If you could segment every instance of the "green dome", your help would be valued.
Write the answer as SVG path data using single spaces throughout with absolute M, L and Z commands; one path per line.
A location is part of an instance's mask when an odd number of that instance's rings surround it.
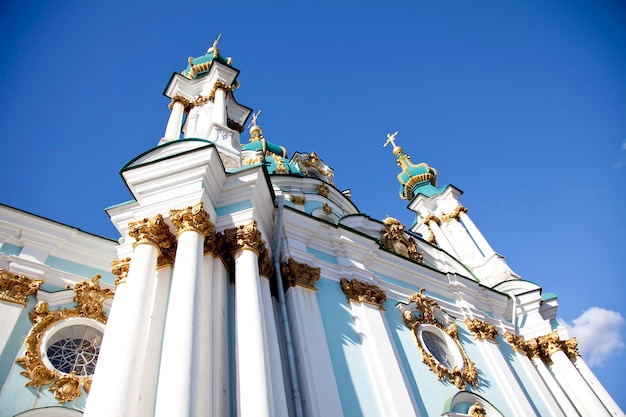
M 190 79 L 194 79 L 209 71 L 214 61 L 230 66 L 232 61 L 230 57 L 227 58 L 220 54 L 217 44 L 221 36 L 221 34 L 207 51 L 205 55 L 196 58 L 192 57 L 188 57 L 188 66 L 181 74 Z

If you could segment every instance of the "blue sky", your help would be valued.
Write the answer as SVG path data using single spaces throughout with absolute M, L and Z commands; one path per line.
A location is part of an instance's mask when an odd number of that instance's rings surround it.
M 1 202 L 102 236 L 118 237 L 103 208 L 131 199 L 118 171 L 131 158 L 156 145 L 166 128 L 168 100 L 161 94 L 171 74 L 185 68 L 188 56 L 201 56 L 221 32 L 220 49 L 240 71 L 237 101 L 262 113 L 258 121 L 267 139 L 286 147 L 289 153 L 314 151 L 334 169 L 337 188 L 351 188 L 355 205 L 374 218 L 395 217 L 410 225 L 414 217 L 398 196 L 397 165 L 389 147 L 383 148 L 387 133 L 399 131 L 397 141 L 416 163 L 425 161 L 439 170 L 439 185 L 451 183 L 464 191 L 462 201 L 476 225 L 514 271 L 559 296 L 559 317 L 570 325 L 583 346 L 583 356 L 624 410 L 626 403 L 620 378 L 624 373 L 625 308 L 622 260 L 626 254 L 626 7 L 616 1 L 420 1 L 370 2 L 210 2 L 165 2 L 5 1 L 0 7 L 2 62 L 0 127 L 3 161 Z

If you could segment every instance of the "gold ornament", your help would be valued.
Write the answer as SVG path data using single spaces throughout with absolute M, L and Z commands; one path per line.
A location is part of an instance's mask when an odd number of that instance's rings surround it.
M 341 288 L 350 302 L 355 302 L 359 303 L 363 302 L 377 306 L 380 310 L 384 310 L 382 305 L 387 299 L 385 291 L 378 286 L 363 282 L 353 279 L 349 281 L 343 277 L 340 281 Z
M 466 318 L 465 322 L 469 329 L 475 339 L 486 339 L 495 341 L 498 334 L 497 329 L 493 325 L 480 320 L 476 318 Z
M 0 300 L 20 304 L 25 307 L 27 305 L 29 295 L 36 295 L 39 288 L 43 283 L 43 280 L 37 279 L 32 279 L 20 274 L 15 274 L 0 268 Z
M 406 237 L 405 234 L 405 227 L 400 221 L 394 218 L 388 217 L 383 222 L 384 227 L 381 230 L 381 243 L 383 247 L 390 250 L 395 253 L 418 262 L 419 263 L 423 263 L 423 252 L 418 251 L 415 241 L 412 236 Z
M 320 278 L 321 268 L 317 267 L 312 267 L 304 263 L 299 263 L 292 258 L 289 258 L 288 261 L 281 264 L 281 271 L 285 288 L 286 287 L 292 286 L 302 286 L 302 287 L 317 291 L 315 284 Z

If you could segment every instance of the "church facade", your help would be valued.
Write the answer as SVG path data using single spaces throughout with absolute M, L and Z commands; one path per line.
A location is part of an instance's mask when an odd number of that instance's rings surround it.
M 425 163 L 414 164 L 401 146 L 397 133 L 387 135 L 386 145 L 400 168 L 399 192 L 416 218 L 408 228 L 395 218 L 373 219 L 358 210 L 348 191 L 335 188 L 333 170 L 314 152 L 289 155 L 283 147 L 266 140 L 258 123 L 259 113 L 235 101 L 238 71 L 220 51 L 216 42 L 204 55 L 189 59 L 187 69 L 171 77 L 165 90 L 172 111 L 159 144 L 128 162 L 120 172 L 134 199 L 106 209 L 120 236 L 118 240 L 106 239 L 5 205 L 0 210 L 0 417 L 239 416 L 243 417 L 402 416 L 625 416 L 579 355 L 575 341 L 557 321 L 557 296 L 518 276 L 485 239 L 460 202 L 461 191 L 451 185 L 437 186 L 437 170 Z M 247 123 L 249 142 L 242 142 Z

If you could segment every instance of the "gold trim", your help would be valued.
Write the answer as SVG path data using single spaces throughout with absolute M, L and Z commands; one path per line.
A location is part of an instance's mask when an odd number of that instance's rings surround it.
M 299 263 L 292 258 L 289 258 L 288 261 L 281 264 L 281 270 L 284 286 L 289 287 L 299 286 L 317 291 L 315 284 L 320 278 L 321 272 L 321 268 L 317 267 L 312 267 L 305 263 Z
M 176 238 L 170 231 L 161 214 L 157 214 L 156 216 L 138 221 L 128 223 L 128 234 L 136 240 L 134 246 L 141 244 L 150 244 L 156 247 L 159 251 L 159 256 L 157 262 L 157 267 L 164 267 L 173 264 L 176 248 Z
M 329 189 L 327 185 L 323 183 L 321 184 L 319 184 L 317 188 L 317 193 L 322 196 L 325 197 L 327 197 L 329 193 Z
M 560 340 L 557 332 L 554 331 L 546 335 L 540 336 L 536 338 L 525 340 L 520 336 L 510 332 L 506 332 L 504 336 L 505 340 L 518 352 L 526 354 L 531 359 L 535 357 L 539 357 L 548 365 L 552 363 L 551 356 L 558 351 L 562 351 L 572 360 L 579 356 L 578 343 L 574 337 L 566 340 Z
M 111 263 L 111 272 L 117 277 L 114 283 L 116 288 L 121 284 L 126 283 L 126 280 L 130 266 L 131 258 L 127 256 L 127 258 L 120 260 L 113 260 Z
M 325 202 L 322 207 L 325 214 L 330 215 L 332 214 L 332 209 L 329 205 L 329 204 Z
M 409 299 L 410 302 L 414 302 L 419 313 L 415 315 L 412 311 L 406 310 L 403 314 L 404 323 L 412 332 L 419 348 L 422 354 L 423 362 L 428 365 L 433 373 L 441 380 L 447 379 L 459 389 L 464 390 L 467 382 L 473 386 L 477 386 L 478 382 L 478 371 L 474 363 L 469 359 L 460 342 L 458 335 L 458 327 L 454 322 L 446 327 L 435 318 L 435 308 L 440 309 L 438 303 L 424 294 L 425 290 L 423 287 L 419 293 L 413 294 Z M 426 348 L 423 344 L 419 335 L 419 327 L 424 324 L 429 324 L 437 327 L 450 336 L 455 343 L 461 354 L 464 365 L 462 370 L 457 367 L 450 369 L 441 364 Z
M 183 209 L 175 210 L 170 210 L 170 219 L 173 225 L 176 229 L 176 235 L 177 237 L 185 231 L 194 231 L 200 234 L 204 237 L 211 235 L 215 233 L 215 228 L 210 219 L 210 215 L 205 211 L 203 201 L 193 206 L 189 206 Z
M 114 294 L 111 290 L 101 288 L 99 284 L 100 275 L 96 275 L 89 281 L 84 281 L 74 285 L 76 307 L 71 310 L 65 309 L 49 310 L 47 302 L 40 300 L 29 314 L 29 318 L 33 325 L 24 342 L 26 348 L 24 356 L 17 359 L 16 363 L 26 370 L 20 373 L 29 380 L 25 385 L 36 388 L 50 384 L 54 384 L 48 389 L 54 393 L 55 397 L 59 403 L 71 401 L 81 395 L 80 386 L 84 386 L 87 379 L 90 387 L 91 379 L 73 374 L 59 376 L 59 372 L 55 369 L 50 369 L 43 363 L 41 342 L 46 331 L 57 322 L 76 317 L 87 318 L 106 324 L 107 316 L 103 308 L 103 304 L 108 298 L 113 298 Z
M 388 216 L 383 222 L 383 227 L 381 230 L 381 245 L 385 248 L 397 254 L 418 262 L 419 263 L 423 263 L 423 252 L 419 252 L 415 240 L 410 235 L 407 239 L 405 235 L 405 226 L 398 220 Z
M 224 230 L 224 237 L 226 244 L 232 255 L 242 250 L 249 250 L 255 252 L 258 258 L 259 275 L 270 278 L 274 275 L 274 267 L 261 232 L 258 229 L 256 220 L 247 224 Z
M 290 201 L 294 203 L 296 205 L 304 205 L 306 202 L 306 196 L 299 196 L 291 195 L 290 197 Z
M 479 319 L 475 318 L 466 318 L 465 322 L 468 328 L 472 334 L 475 339 L 484 339 L 491 340 L 495 341 L 498 335 L 498 333 L 494 325 L 485 322 Z
M 430 213 L 424 218 L 423 223 L 428 226 L 431 221 L 436 223 L 439 227 L 441 224 L 441 219 L 432 213 Z
M 341 278 L 340 283 L 341 287 L 349 302 L 364 303 L 375 305 L 381 310 L 385 310 L 382 305 L 387 299 L 385 291 L 378 286 L 363 282 L 353 279 L 349 281 L 345 278 Z
M 32 279 L 20 274 L 15 274 L 3 269 L 0 269 L 0 300 L 1 300 L 26 306 L 29 295 L 36 295 L 40 287 L 44 281 L 40 279 Z
M 184 108 L 184 112 L 188 113 L 191 109 L 195 107 L 195 103 L 187 98 L 177 94 L 175 96 L 171 98 L 171 102 L 168 105 L 168 109 L 172 110 L 175 103 L 178 102 L 182 104 Z

